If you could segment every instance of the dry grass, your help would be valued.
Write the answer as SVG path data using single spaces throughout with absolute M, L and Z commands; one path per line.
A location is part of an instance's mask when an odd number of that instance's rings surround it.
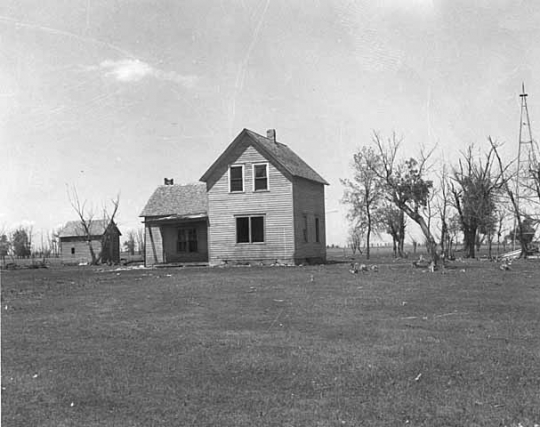
M 7 426 L 169 426 L 173 425 L 232 426 L 511 426 L 540 424 L 540 263 L 520 261 L 505 273 L 489 262 L 457 263 L 444 274 L 424 272 L 396 262 L 380 265 L 380 272 L 351 275 L 346 264 L 289 268 L 167 269 L 123 271 L 74 268 L 2 272 L 2 423 Z

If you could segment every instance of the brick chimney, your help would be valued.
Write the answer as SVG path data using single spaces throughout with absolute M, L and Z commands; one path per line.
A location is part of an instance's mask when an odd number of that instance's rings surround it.
M 174 180 L 173 178 L 169 179 L 168 178 L 164 178 L 164 185 L 174 185 Z
M 272 142 L 276 143 L 276 133 L 275 129 L 268 129 L 267 132 L 267 138 L 271 140 Z

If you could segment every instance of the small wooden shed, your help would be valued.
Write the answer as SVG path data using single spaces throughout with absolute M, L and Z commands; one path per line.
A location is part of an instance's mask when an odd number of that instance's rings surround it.
M 59 233 L 60 251 L 62 262 L 67 263 L 90 263 L 92 259 L 90 252 L 89 244 L 91 244 L 93 250 L 96 255 L 101 254 L 101 261 L 103 262 L 116 264 L 120 262 L 120 238 L 121 234 L 115 223 L 104 219 L 102 220 L 91 220 L 89 228 L 90 232 L 90 236 L 87 235 L 80 221 L 69 221 Z

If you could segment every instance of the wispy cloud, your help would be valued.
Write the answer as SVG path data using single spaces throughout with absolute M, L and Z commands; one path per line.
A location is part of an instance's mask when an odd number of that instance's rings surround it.
M 191 75 L 183 75 L 173 71 L 166 71 L 158 69 L 145 62 L 135 59 L 124 59 L 120 60 L 105 60 L 99 64 L 99 69 L 105 71 L 106 75 L 111 76 L 121 82 L 137 82 L 147 78 L 154 78 L 160 80 L 176 83 L 188 88 L 192 87 L 196 84 L 197 76 Z

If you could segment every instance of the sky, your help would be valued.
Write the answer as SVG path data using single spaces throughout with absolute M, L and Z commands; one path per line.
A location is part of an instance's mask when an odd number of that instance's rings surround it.
M 347 236 L 346 208 L 340 201 L 344 193 L 339 179 L 350 177 L 353 152 L 370 143 L 374 130 L 388 137 L 394 132 L 403 139 L 402 156 L 418 155 L 420 147 L 435 148 L 434 167 L 452 163 L 467 146 L 487 147 L 487 135 L 504 144 L 502 151 L 507 160 L 517 157 L 521 84 L 526 86 L 533 138 L 540 132 L 540 5 L 539 1 L 469 0 L 227 0 L 1 0 L 0 11 L 0 228 L 9 230 L 19 225 L 32 225 L 35 235 L 48 232 L 77 217 L 69 202 L 68 190 L 75 188 L 81 200 L 97 213 L 120 193 L 117 221 L 123 233 L 141 226 L 140 212 L 156 187 L 168 176 L 178 184 L 196 182 L 244 127 L 264 135 L 267 129 L 276 129 L 277 140 L 288 145 L 331 184 L 326 189 L 327 243 L 344 244 Z

